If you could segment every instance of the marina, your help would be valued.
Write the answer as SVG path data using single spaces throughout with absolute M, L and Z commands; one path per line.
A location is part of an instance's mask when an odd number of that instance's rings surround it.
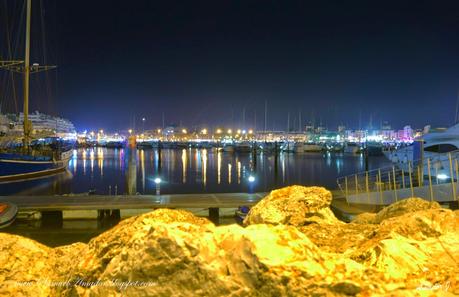
M 70 1 L 0 0 L 0 296 L 200 296 L 205 297 L 242 296 L 390 296 L 459 295 L 459 189 L 459 98 L 457 86 L 457 5 L 432 1 L 369 4 L 338 1 L 328 3 L 301 1 L 210 1 L 196 2 L 152 1 Z

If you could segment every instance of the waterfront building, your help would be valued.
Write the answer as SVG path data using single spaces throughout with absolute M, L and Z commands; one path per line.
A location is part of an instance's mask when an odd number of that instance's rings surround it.
M 70 121 L 66 119 L 45 114 L 36 111 L 33 113 L 29 114 L 29 119 L 32 124 L 32 134 L 41 136 L 76 137 L 76 132 L 74 124 Z M 0 132 L 12 135 L 21 135 L 23 132 L 23 126 L 24 116 L 22 112 L 18 115 L 16 114 L 0 115 Z

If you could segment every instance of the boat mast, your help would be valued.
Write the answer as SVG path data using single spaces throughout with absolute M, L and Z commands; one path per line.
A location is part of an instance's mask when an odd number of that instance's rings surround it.
M 26 0 L 26 23 L 25 48 L 24 61 L 17 60 L 5 61 L 0 61 L 0 68 L 2 68 L 23 75 L 23 94 L 24 98 L 23 111 L 23 147 L 24 151 L 28 151 L 30 140 L 31 138 L 32 124 L 29 118 L 29 105 L 30 83 L 30 75 L 34 73 L 55 69 L 57 66 L 41 66 L 38 64 L 34 64 L 30 65 L 30 44 L 31 20 L 32 0 Z
M 24 94 L 23 114 L 24 118 L 23 127 L 24 137 L 23 142 L 24 150 L 28 150 L 30 138 L 30 133 L 32 129 L 32 125 L 28 118 L 29 112 L 29 90 L 30 68 L 30 37 L 31 15 L 31 0 L 27 0 L 26 23 L 25 49 L 24 69 L 23 96 Z

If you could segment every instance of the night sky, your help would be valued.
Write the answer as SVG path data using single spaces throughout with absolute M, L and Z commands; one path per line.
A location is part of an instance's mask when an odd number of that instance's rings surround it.
M 255 110 L 258 130 L 263 128 L 264 101 L 268 102 L 268 129 L 286 129 L 288 112 L 293 126 L 298 126 L 298 114 L 301 110 L 303 123 L 312 119 L 334 129 L 341 123 L 351 127 L 367 126 L 371 115 L 375 128 L 385 119 L 396 128 L 409 124 L 419 128 L 427 124 L 447 126 L 453 124 L 459 84 L 459 1 L 341 1 L 249 1 L 171 1 L 135 0 L 131 1 L 105 0 L 78 1 L 34 0 L 34 27 L 40 27 L 41 16 L 45 25 L 47 62 L 57 64 L 58 70 L 49 74 L 52 101 L 38 94 L 39 86 L 32 96 L 32 107 L 69 118 L 80 129 L 125 129 L 131 126 L 135 116 L 139 127 L 141 118 L 146 117 L 145 129 L 162 125 L 161 114 L 165 114 L 166 124 L 182 124 L 188 126 L 242 123 L 242 113 L 245 106 L 246 128 L 253 128 Z M 2 0 L 1 9 L 8 5 L 9 22 L 17 22 L 19 17 L 14 18 L 14 10 L 22 10 L 17 0 Z M 34 38 L 34 58 L 44 51 Z M 5 51 L 4 33 L 2 37 L 2 55 Z M 1 13 L 2 23 L 5 23 L 5 13 Z M 43 78 L 35 78 L 35 85 Z

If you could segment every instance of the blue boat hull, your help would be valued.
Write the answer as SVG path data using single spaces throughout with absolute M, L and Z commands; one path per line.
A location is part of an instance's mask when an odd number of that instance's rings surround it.
M 8 162 L 4 162 L 0 161 L 0 176 L 14 175 L 19 174 L 23 174 L 46 170 L 55 168 L 57 166 L 53 163 L 30 163 Z

